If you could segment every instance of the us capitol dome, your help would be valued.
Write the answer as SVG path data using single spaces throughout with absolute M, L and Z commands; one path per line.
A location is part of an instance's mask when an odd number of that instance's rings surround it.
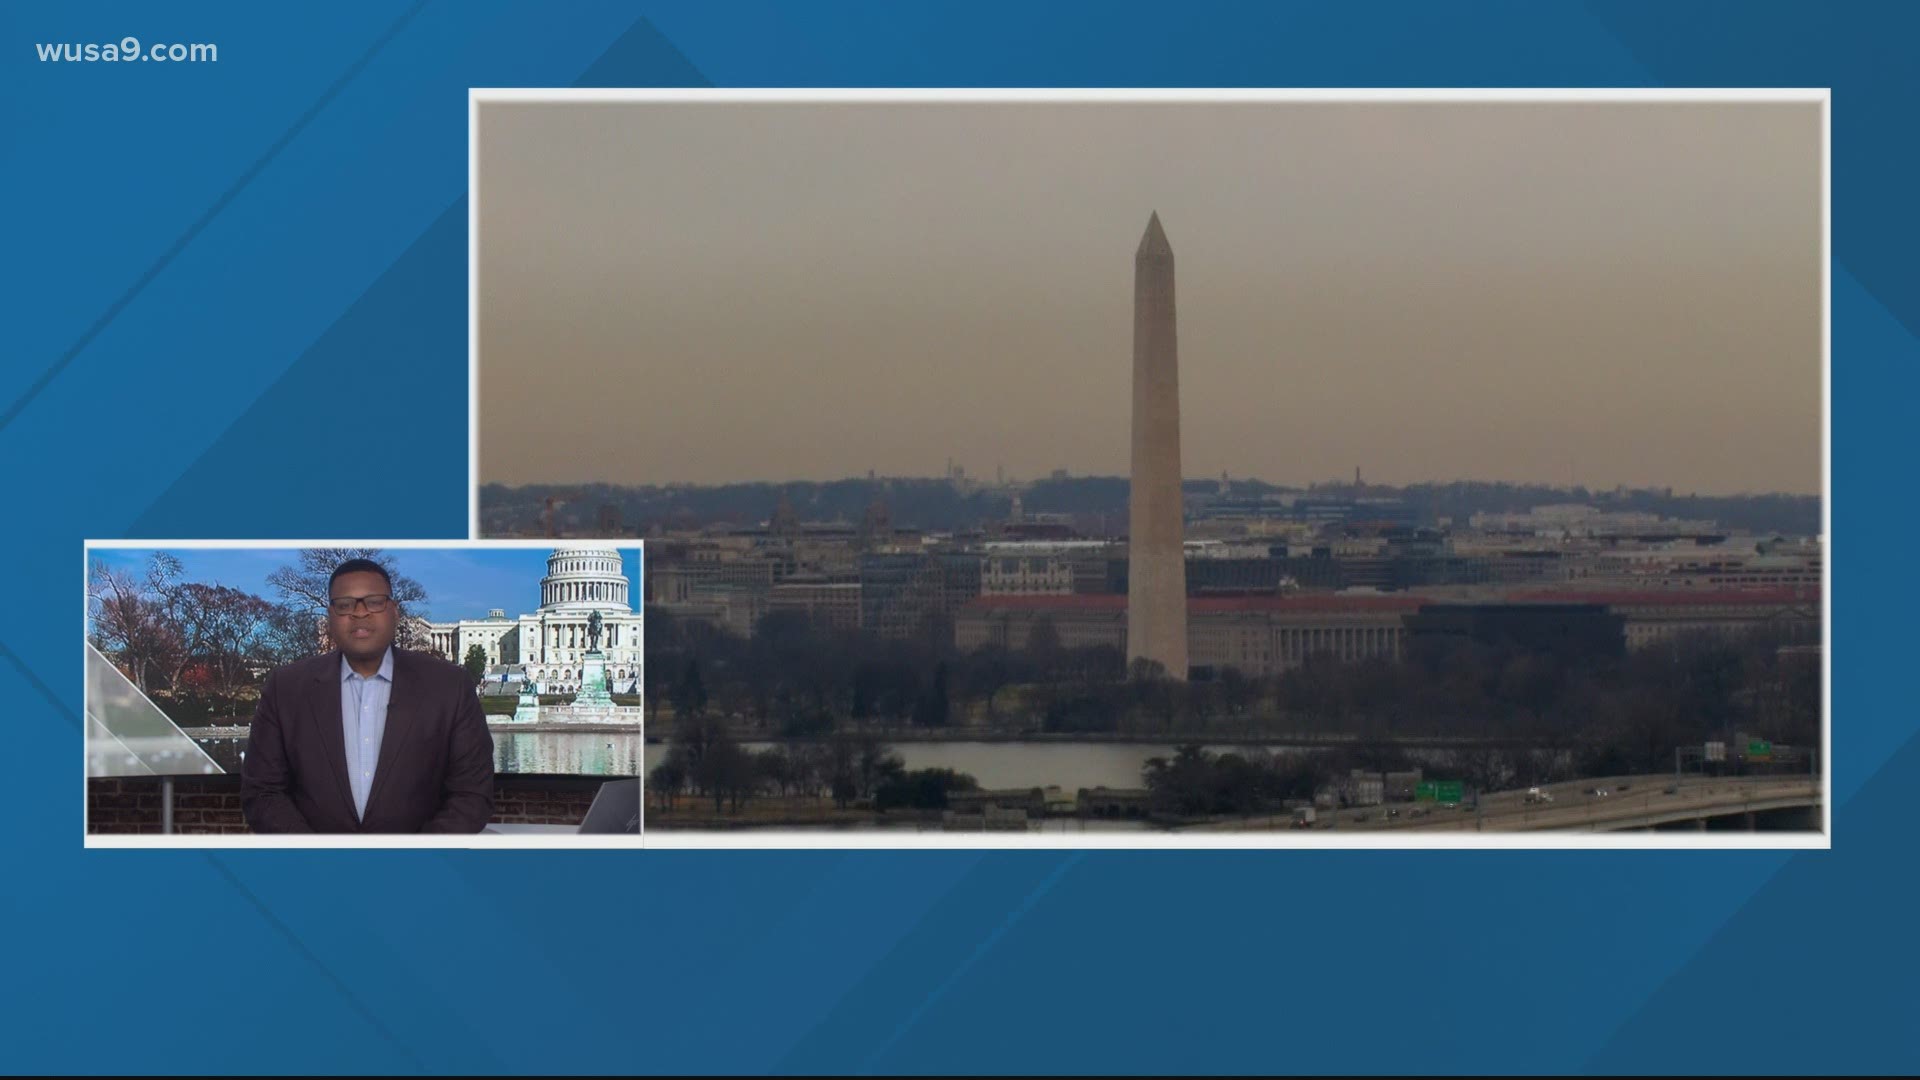
M 620 550 L 609 545 L 579 545 L 556 548 L 548 555 L 546 575 L 539 580 L 539 606 L 535 611 L 509 617 L 503 607 L 489 610 L 488 618 L 426 623 L 432 646 L 453 663 L 462 663 L 471 647 L 478 644 L 487 654 L 489 686 L 529 679 L 544 693 L 569 694 L 580 690 L 581 663 L 589 649 L 589 619 L 596 611 L 601 617 L 600 646 L 613 693 L 637 693 L 642 673 L 643 614 L 635 610 Z

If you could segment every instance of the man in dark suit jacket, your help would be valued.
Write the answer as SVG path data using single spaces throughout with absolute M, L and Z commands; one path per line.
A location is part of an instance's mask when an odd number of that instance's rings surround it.
M 493 810 L 493 742 L 472 683 L 464 669 L 437 658 L 392 648 L 399 616 L 387 571 L 368 559 L 343 562 L 330 578 L 329 632 L 338 650 L 276 669 L 266 680 L 253 722 L 242 772 L 242 807 L 251 829 L 264 833 L 480 833 Z

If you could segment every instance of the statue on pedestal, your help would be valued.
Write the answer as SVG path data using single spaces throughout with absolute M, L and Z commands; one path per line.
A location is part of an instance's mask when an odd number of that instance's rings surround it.
M 519 690 L 513 721 L 517 723 L 537 723 L 540 719 L 540 711 L 537 682 L 529 676 L 522 680 Z

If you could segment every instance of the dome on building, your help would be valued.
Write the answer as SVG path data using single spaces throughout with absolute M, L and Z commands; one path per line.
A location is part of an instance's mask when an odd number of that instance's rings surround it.
M 639 694 L 643 667 L 643 612 L 635 610 L 621 550 L 605 545 L 553 548 L 547 560 L 547 572 L 540 580 L 541 605 L 537 611 L 491 608 L 486 618 L 442 622 L 422 620 L 433 650 L 449 660 L 464 660 L 475 647 L 485 652 L 489 666 L 487 682 L 499 692 L 530 683 L 544 694 L 580 694 L 590 669 L 605 672 L 604 689 L 612 694 Z M 590 718 L 575 714 L 574 719 L 595 722 L 638 722 L 637 709 L 630 715 L 589 701 Z M 593 630 L 596 617 L 600 625 L 597 640 Z
M 630 613 L 633 609 L 629 595 L 629 583 L 623 567 L 621 551 L 609 546 L 574 546 L 554 549 L 548 559 L 548 573 L 541 581 L 541 612 L 584 612 L 595 610 Z

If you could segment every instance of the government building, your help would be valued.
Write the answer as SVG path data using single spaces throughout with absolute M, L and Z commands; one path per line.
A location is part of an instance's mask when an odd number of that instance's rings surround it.
M 455 663 L 462 663 L 473 645 L 485 650 L 488 664 L 487 682 L 532 680 L 542 693 L 569 694 L 579 691 L 582 660 L 589 649 L 589 619 L 597 611 L 601 620 L 600 646 L 614 693 L 637 693 L 642 673 L 643 614 L 634 608 L 620 550 L 609 546 L 576 546 L 555 549 L 548 558 L 547 573 L 539 582 L 540 603 L 537 611 L 509 617 L 504 609 L 492 609 L 486 618 L 424 623 L 433 648 Z
M 1344 592 L 1187 597 L 1188 649 L 1193 669 L 1214 673 L 1232 667 L 1249 676 L 1272 676 L 1303 666 L 1311 655 L 1324 654 L 1343 662 L 1402 659 L 1415 640 L 1462 636 L 1486 642 L 1505 641 L 1584 654 L 1614 654 L 1646 648 L 1686 635 L 1736 636 L 1767 630 L 1790 642 L 1811 646 L 1821 640 L 1821 598 L 1817 588 L 1746 589 L 1574 590 L 1539 589 L 1369 593 Z M 961 606 L 955 618 L 955 643 L 962 653 L 989 646 L 1018 651 L 1028 648 L 1035 630 L 1044 623 L 1061 648 L 1107 647 L 1125 655 L 1127 643 L 1126 595 L 983 595 Z

